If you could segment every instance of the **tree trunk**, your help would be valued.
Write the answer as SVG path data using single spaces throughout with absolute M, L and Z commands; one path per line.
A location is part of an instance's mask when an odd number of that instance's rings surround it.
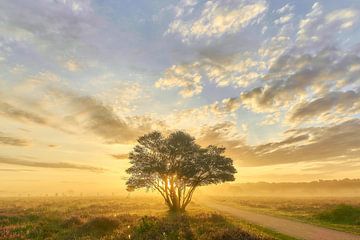
M 178 206 L 169 206 L 169 211 L 174 213 L 178 213 L 186 211 L 185 210 L 185 208 Z
M 188 204 L 191 202 L 192 198 L 194 192 L 197 187 L 197 185 L 187 187 L 186 185 L 182 185 L 177 182 L 176 181 L 173 176 L 170 177 L 166 176 L 162 178 L 163 184 L 161 185 L 159 184 L 154 186 L 155 189 L 158 190 L 164 199 L 166 204 L 169 208 L 170 213 L 171 212 L 184 212 Z
M 183 212 L 185 210 L 182 205 L 179 204 L 179 200 L 177 196 L 174 196 L 171 201 L 172 202 L 167 204 L 169 208 L 169 211 L 172 212 Z

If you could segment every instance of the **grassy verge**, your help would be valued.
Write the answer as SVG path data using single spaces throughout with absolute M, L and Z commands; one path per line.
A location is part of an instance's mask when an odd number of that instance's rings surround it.
M 233 218 L 229 218 L 233 220 L 232 221 L 243 229 L 248 230 L 246 231 L 251 231 L 247 229 L 253 229 L 252 231 L 254 231 L 264 234 L 271 237 L 272 238 L 278 240 L 297 240 L 297 238 L 292 237 L 275 231 L 261 226 L 249 223 L 245 221 L 239 220 Z
M 360 235 L 360 199 L 356 198 L 346 199 L 323 198 L 313 199 L 305 199 L 273 198 L 263 199 L 251 197 L 252 198 L 240 197 L 239 198 L 233 197 L 228 197 L 226 198 L 214 198 L 214 200 L 230 206 L 252 211 L 295 220 L 341 231 L 343 231 L 355 234 Z
M 232 216 L 229 214 L 223 213 L 222 215 L 226 217 L 231 223 L 239 227 L 247 232 L 260 237 L 272 239 L 277 240 L 296 240 L 298 239 L 278 232 L 274 230 L 250 223 L 244 220 L 241 220 Z M 210 208 L 206 207 L 202 207 L 205 211 L 210 212 L 210 213 L 215 211 L 214 210 Z

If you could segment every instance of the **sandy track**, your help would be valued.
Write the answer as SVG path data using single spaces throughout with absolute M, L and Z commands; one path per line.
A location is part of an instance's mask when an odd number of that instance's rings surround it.
M 226 213 L 238 218 L 276 231 L 284 234 L 290 236 L 300 239 L 309 240 L 360 240 L 360 236 L 348 233 L 338 231 L 300 222 L 294 220 L 290 220 L 272 216 L 257 213 L 223 205 L 218 203 L 204 203 L 209 207 L 220 212 Z

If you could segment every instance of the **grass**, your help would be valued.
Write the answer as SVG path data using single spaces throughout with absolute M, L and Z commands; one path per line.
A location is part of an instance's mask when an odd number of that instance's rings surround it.
M 360 198 L 280 198 L 242 197 L 213 197 L 214 200 L 230 206 L 236 207 L 276 216 L 299 220 L 300 221 L 334 229 L 348 232 L 360 235 Z
M 296 240 L 296 238 L 280 233 L 270 229 L 265 228 L 261 226 L 249 223 L 243 220 L 239 220 L 234 218 L 228 217 L 233 220 L 232 221 L 243 229 L 246 230 L 251 229 L 256 232 L 261 232 L 268 235 L 273 236 L 271 237 L 277 240 Z M 252 230 L 248 230 L 250 231 Z
M 227 220 L 231 222 L 245 231 L 252 233 L 259 236 L 265 237 L 271 236 L 271 239 L 278 240 L 297 240 L 297 238 L 292 237 L 275 231 L 275 230 L 270 229 L 248 222 L 247 221 L 236 218 L 229 214 L 224 213 L 223 216 L 226 216 Z M 210 208 L 206 207 L 208 211 L 212 211 Z
M 132 198 L 110 197 L 99 198 L 52 197 L 48 198 L 14 198 L 0 199 L 0 239 L 12 240 L 33 239 L 39 240 L 44 239 L 89 240 L 95 239 L 108 240 L 122 239 L 161 240 L 234 240 L 240 239 L 249 240 L 272 239 L 291 239 L 268 230 L 214 213 L 194 203 L 190 205 L 186 215 L 170 214 L 159 198 Z
M 344 204 L 335 207 L 329 210 L 324 211 L 319 214 L 318 214 L 317 218 L 323 221 L 336 224 L 354 225 L 360 227 L 360 207 L 353 206 Z

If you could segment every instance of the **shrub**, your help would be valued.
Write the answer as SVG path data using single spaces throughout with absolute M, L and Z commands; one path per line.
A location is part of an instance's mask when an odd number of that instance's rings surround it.
M 332 223 L 341 224 L 356 225 L 360 225 L 360 207 L 356 207 L 349 205 L 342 204 L 344 205 L 339 205 L 333 209 L 325 211 L 319 214 L 317 217 L 321 220 Z
M 189 240 L 193 239 L 193 237 L 189 226 L 187 217 L 179 215 L 177 216 L 171 216 L 164 218 L 148 217 L 146 216 L 140 219 L 139 223 L 135 226 L 131 235 L 132 239 L 139 240 L 158 240 L 162 239 L 173 240 L 180 240 L 184 239 Z
M 62 223 L 62 227 L 63 227 L 67 228 L 81 225 L 83 222 L 81 218 L 74 216 L 72 217 L 71 217 L 63 221 L 65 222 Z
M 115 230 L 119 225 L 119 221 L 115 219 L 104 217 L 97 217 L 90 220 L 80 227 L 80 231 L 87 234 L 91 233 L 90 234 L 98 236 L 104 235 Z

